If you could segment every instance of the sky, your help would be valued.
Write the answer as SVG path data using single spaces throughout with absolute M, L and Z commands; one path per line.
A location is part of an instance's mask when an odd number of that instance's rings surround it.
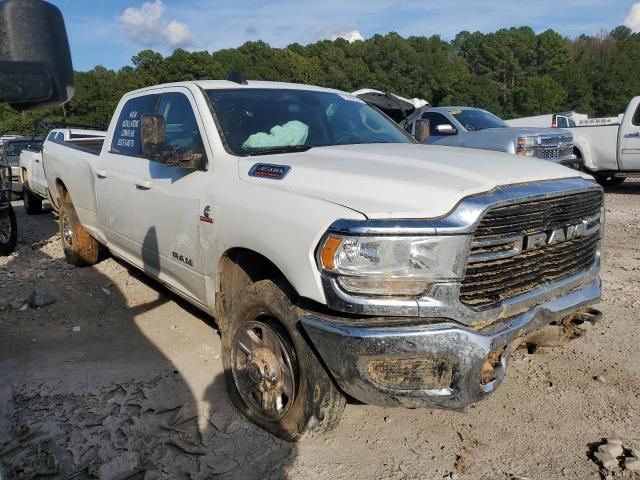
M 489 32 L 512 26 L 531 26 L 537 33 L 551 28 L 569 37 L 595 33 L 625 24 L 635 31 L 640 31 L 640 3 L 632 0 L 470 0 L 431 1 L 427 0 L 327 0 L 318 1 L 286 0 L 48 0 L 60 8 L 64 16 L 70 41 L 75 70 L 88 70 L 99 64 L 114 69 L 131 64 L 131 57 L 147 47 L 168 55 L 176 48 L 213 51 L 238 46 L 247 41 L 262 40 L 275 47 L 282 47 L 295 42 L 303 44 L 340 37 L 353 41 L 394 31 L 404 36 L 416 35 L 427 36 L 438 35 L 449 41 L 462 30 Z

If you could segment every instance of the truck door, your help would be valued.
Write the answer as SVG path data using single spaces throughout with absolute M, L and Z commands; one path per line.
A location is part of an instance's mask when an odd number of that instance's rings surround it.
M 619 132 L 619 140 L 618 138 L 619 151 L 618 155 L 620 168 L 625 171 L 636 170 L 640 170 L 640 97 L 635 97 L 630 103 L 625 113 Z
M 44 143 L 43 143 L 38 153 L 34 151 L 31 155 L 31 170 L 29 180 L 29 187 L 36 193 L 44 197 L 46 197 L 47 184 L 45 174 L 43 161 Z M 47 140 L 51 142 L 56 141 L 59 135 L 64 135 L 62 132 L 53 131 L 48 134 Z
M 144 165 L 141 146 L 141 115 L 154 112 L 158 98 L 158 94 L 148 94 L 127 100 L 118 115 L 117 122 L 113 128 L 111 145 L 103 147 L 95 172 L 95 186 L 97 198 L 97 212 L 98 220 L 105 228 L 105 234 L 110 248 L 134 264 L 139 265 L 140 246 L 136 241 L 135 213 L 138 207 L 135 203 L 136 182 L 140 177 L 140 172 Z
M 156 161 L 141 159 L 143 167 L 138 173 L 138 187 L 135 191 L 134 201 L 136 208 L 136 239 L 142 250 L 142 258 L 145 270 L 196 301 L 202 301 L 204 297 L 203 261 L 200 249 L 199 230 L 202 217 L 207 218 L 201 209 L 200 200 L 206 183 L 210 177 L 207 171 L 186 169 L 170 166 Z M 178 88 L 160 95 L 155 113 L 165 117 L 165 144 L 208 156 L 203 126 L 192 94 L 185 88 Z

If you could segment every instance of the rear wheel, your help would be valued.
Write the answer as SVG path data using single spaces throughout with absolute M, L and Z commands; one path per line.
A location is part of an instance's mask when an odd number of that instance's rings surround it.
M 595 178 L 597 182 L 601 185 L 605 187 L 610 186 L 618 186 L 622 184 L 626 179 L 626 177 L 620 177 L 600 175 L 596 175 Z
M 231 310 L 229 321 L 225 322 L 222 331 L 222 355 L 229 396 L 236 407 L 250 420 L 271 433 L 288 441 L 294 441 L 304 435 L 309 436 L 326 432 L 334 428 L 338 423 L 346 402 L 299 330 L 299 312 L 282 289 L 270 280 L 262 280 L 245 288 Z
M 71 202 L 65 200 L 61 202 L 59 212 L 59 223 L 61 240 L 66 260 L 70 264 L 78 266 L 87 266 L 97 263 L 99 255 L 99 244 L 87 231 L 80 223 L 74 208 Z
M 9 255 L 14 251 L 17 241 L 17 224 L 14 210 L 10 204 L 5 208 L 0 211 L 0 255 Z
M 30 215 L 42 213 L 42 199 L 30 191 L 30 190 L 26 184 L 23 188 L 23 201 L 26 212 Z

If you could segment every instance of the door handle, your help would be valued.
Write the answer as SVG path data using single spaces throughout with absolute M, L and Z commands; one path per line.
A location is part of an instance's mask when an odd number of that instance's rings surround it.
M 640 131 L 638 132 L 633 132 L 626 135 L 625 134 L 625 138 L 640 138 Z
M 134 182 L 137 188 L 143 190 L 147 190 L 151 189 L 152 184 L 151 180 L 147 179 L 138 179 Z
M 37 157 L 35 160 L 36 163 L 40 163 L 40 161 Z
M 100 169 L 96 169 L 95 172 L 97 178 L 101 178 L 102 179 L 107 177 L 107 173 L 106 170 Z

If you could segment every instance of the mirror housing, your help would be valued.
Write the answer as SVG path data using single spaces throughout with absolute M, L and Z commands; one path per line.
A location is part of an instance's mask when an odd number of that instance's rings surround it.
M 0 5 L 0 101 L 9 103 L 12 108 L 22 111 L 34 108 L 60 105 L 70 100 L 74 93 L 74 75 L 69 45 L 63 18 L 58 8 L 41 0 L 4 0 Z
M 419 119 L 415 121 L 415 131 L 414 136 L 417 141 L 421 143 L 426 143 L 430 136 L 430 121 L 427 119 Z
M 156 114 L 143 114 L 141 117 L 141 133 L 142 153 L 145 158 L 172 167 L 195 170 L 201 169 L 204 157 L 203 153 L 197 153 L 192 150 L 185 150 L 179 147 L 173 146 L 166 143 L 166 125 L 164 115 Z
M 458 130 L 450 124 L 441 124 L 436 126 L 436 129 L 439 135 L 456 135 L 458 132 Z

